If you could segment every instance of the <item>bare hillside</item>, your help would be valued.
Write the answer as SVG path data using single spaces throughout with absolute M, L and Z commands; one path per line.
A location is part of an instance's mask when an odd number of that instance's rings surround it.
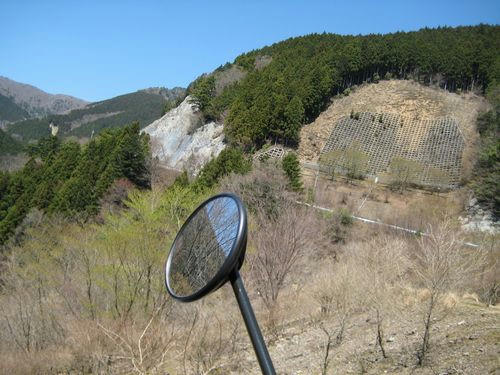
M 451 93 L 441 89 L 428 87 L 406 80 L 389 80 L 374 84 L 368 84 L 357 88 L 349 96 L 332 99 L 331 105 L 313 122 L 303 127 L 300 137 L 299 155 L 302 161 L 317 161 L 321 150 L 324 146 L 334 126 L 343 117 L 353 112 L 369 112 L 393 114 L 415 120 L 433 120 L 439 117 L 452 117 L 457 121 L 466 141 L 464 153 L 464 162 L 465 172 L 470 169 L 470 163 L 466 162 L 471 158 L 477 137 L 477 133 L 475 129 L 475 121 L 478 114 L 487 108 L 487 103 L 485 99 L 472 93 L 460 94 Z

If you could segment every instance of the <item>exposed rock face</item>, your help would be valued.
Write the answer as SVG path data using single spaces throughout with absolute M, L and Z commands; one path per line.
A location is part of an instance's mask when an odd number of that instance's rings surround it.
M 189 95 L 180 105 L 167 113 L 161 118 L 155 121 L 142 130 L 151 136 L 152 151 L 153 157 L 157 157 L 167 167 L 180 170 L 186 169 L 190 174 L 197 174 L 202 167 L 210 160 L 215 157 L 225 148 L 223 130 L 223 125 L 213 122 L 203 124 L 203 120 L 201 112 L 197 109 L 195 105 L 189 102 Z

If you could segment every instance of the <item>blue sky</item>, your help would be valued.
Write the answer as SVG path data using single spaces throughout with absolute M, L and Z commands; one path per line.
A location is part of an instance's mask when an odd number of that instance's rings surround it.
M 342 34 L 361 34 L 416 30 L 422 27 L 469 25 L 481 23 L 500 24 L 500 0 L 492 1 L 426 1 L 380 1 L 237 1 L 126 1 L 48 1 L 0 0 L 0 74 L 21 82 L 32 84 L 48 92 L 69 94 L 90 101 L 101 100 L 150 86 L 186 86 L 199 75 L 212 70 L 244 52 L 294 36 L 323 31 Z

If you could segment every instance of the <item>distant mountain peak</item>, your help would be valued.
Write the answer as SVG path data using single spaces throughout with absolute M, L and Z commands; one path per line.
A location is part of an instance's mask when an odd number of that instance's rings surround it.
M 29 117 L 39 117 L 52 114 L 62 114 L 74 109 L 81 108 L 88 104 L 88 102 L 68 95 L 58 94 L 50 94 L 34 86 L 28 84 L 17 82 L 6 77 L 0 75 L 0 94 L 10 99 L 12 103 L 18 106 L 28 113 Z M 2 113 L 0 113 L 0 122 L 2 119 Z

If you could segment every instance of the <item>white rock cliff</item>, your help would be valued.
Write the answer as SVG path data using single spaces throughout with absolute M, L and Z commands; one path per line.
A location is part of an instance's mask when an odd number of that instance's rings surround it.
M 225 148 L 223 130 L 223 125 L 213 122 L 203 124 L 202 114 L 195 105 L 190 103 L 189 95 L 180 105 L 146 127 L 142 130 L 151 136 L 152 151 L 153 157 L 157 157 L 163 165 L 170 168 L 180 170 L 186 169 L 190 174 L 197 174 L 203 166 L 210 160 L 215 157 Z

